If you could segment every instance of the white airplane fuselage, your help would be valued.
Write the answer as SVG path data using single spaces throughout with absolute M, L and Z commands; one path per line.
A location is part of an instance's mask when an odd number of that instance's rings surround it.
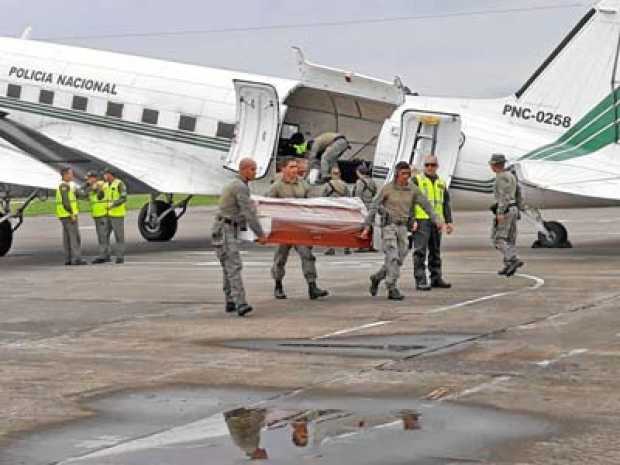
M 141 179 L 160 192 L 192 194 L 218 194 L 233 174 L 222 163 L 230 147 L 236 115 L 235 79 L 270 84 L 278 91 L 282 115 L 280 123 L 286 123 L 286 105 L 284 101 L 296 88 L 297 81 L 248 74 L 39 42 L 5 38 L 0 40 L 0 107 L 13 120 L 61 143 L 65 143 L 126 171 L 140 174 Z M 403 110 L 415 109 L 421 112 L 449 112 L 460 116 L 463 141 L 454 165 L 451 191 L 455 209 L 486 209 L 491 202 L 491 188 L 494 176 L 487 165 L 490 154 L 499 152 L 514 160 L 536 148 L 552 142 L 563 126 L 551 128 L 534 118 L 530 126 L 519 125 L 505 113 L 506 106 L 515 104 L 514 97 L 499 99 L 457 99 L 408 96 L 405 103 L 388 120 L 397 125 Z M 559 194 L 537 188 L 526 191 L 528 204 L 540 208 L 554 208 L 608 205 L 607 201 Z M 303 122 L 309 131 L 320 126 L 305 115 Z M 358 133 L 353 138 L 367 140 L 361 125 L 351 131 Z M 381 127 L 375 120 L 369 128 L 368 139 Z M 260 192 L 269 181 L 269 174 L 255 189 Z M 379 139 L 377 151 L 386 150 Z M 316 120 L 319 111 L 311 113 Z M 373 161 L 372 153 L 365 157 Z

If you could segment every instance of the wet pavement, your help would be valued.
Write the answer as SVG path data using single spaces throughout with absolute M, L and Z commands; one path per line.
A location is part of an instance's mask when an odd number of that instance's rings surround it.
M 446 278 L 453 288 L 422 293 L 415 291 L 409 257 L 402 271 L 401 289 L 407 298 L 402 302 L 387 301 L 383 287 L 375 298 L 368 295 L 368 276 L 381 265 L 381 254 L 324 255 L 317 249 L 319 285 L 330 290 L 330 297 L 310 302 L 297 255 L 291 255 L 284 284 L 289 299 L 275 301 L 270 273 L 274 248 L 249 245 L 243 253 L 245 285 L 255 311 L 245 319 L 225 314 L 219 264 L 206 237 L 214 211 L 198 207 L 181 220 L 177 238 L 169 244 L 147 244 L 138 238 L 133 212 L 127 221 L 128 255 L 125 266 L 63 267 L 58 221 L 48 218 L 28 219 L 16 237 L 14 252 L 0 262 L 0 465 L 64 463 L 72 456 L 89 465 L 249 463 L 231 436 L 223 414 L 236 409 L 266 409 L 259 448 L 266 448 L 270 463 L 477 463 L 509 465 L 618 465 L 620 461 L 620 270 L 620 209 L 547 212 L 547 219 L 562 220 L 570 232 L 574 249 L 551 250 L 529 249 L 536 233 L 521 223 L 520 252 L 527 265 L 512 279 L 498 277 L 499 256 L 489 245 L 488 214 L 458 212 L 456 234 L 444 238 L 443 257 Z M 80 220 L 87 255 L 95 254 L 95 231 L 88 218 Z M 363 417 L 363 427 L 343 429 L 327 427 L 340 417 L 351 419 Z M 402 411 L 419 413 L 419 430 L 403 430 Z M 293 429 L 308 430 L 309 445 L 298 448 L 291 440 Z M 279 428 L 268 426 L 273 418 L 279 419 Z
M 0 463 L 8 465 L 47 465 L 54 464 L 97 465 L 112 464 L 135 465 L 201 465 L 208 463 L 222 465 L 243 463 L 249 457 L 267 464 L 315 463 L 320 464 L 434 464 L 483 463 L 489 458 L 489 450 L 515 441 L 549 436 L 555 429 L 550 423 L 530 416 L 507 413 L 490 409 L 412 400 L 408 397 L 375 399 L 353 396 L 342 397 L 287 392 L 182 388 L 171 390 L 149 391 L 117 395 L 90 402 L 86 407 L 95 411 L 95 417 L 25 436 L 4 451 Z

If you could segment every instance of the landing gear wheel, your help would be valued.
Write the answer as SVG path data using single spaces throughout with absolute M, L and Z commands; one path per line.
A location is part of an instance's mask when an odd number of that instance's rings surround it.
M 5 221 L 0 224 L 0 257 L 5 256 L 9 251 L 11 249 L 13 236 L 12 226 L 9 221 Z
M 554 221 L 544 222 L 545 227 L 549 233 L 549 238 L 542 233 L 538 233 L 538 240 L 531 246 L 534 248 L 571 248 L 572 246 L 568 239 L 568 234 L 566 228 L 561 223 Z
M 140 211 L 138 219 L 138 224 L 141 235 L 148 241 L 157 242 L 161 242 L 170 241 L 176 233 L 178 224 L 178 220 L 175 212 L 173 209 L 161 219 L 158 224 L 151 222 L 148 217 L 149 204 L 145 204 Z M 165 211 L 170 208 L 170 204 L 160 200 L 153 201 L 153 210 L 157 217 Z

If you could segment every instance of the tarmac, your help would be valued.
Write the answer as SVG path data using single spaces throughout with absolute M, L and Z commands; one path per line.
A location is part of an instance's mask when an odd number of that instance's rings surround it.
M 534 229 L 522 221 L 519 245 L 526 266 L 513 279 L 499 277 L 500 257 L 489 245 L 489 213 L 456 211 L 456 233 L 443 241 L 445 278 L 453 284 L 452 290 L 414 291 L 410 259 L 402 271 L 401 289 L 407 297 L 402 303 L 387 301 L 384 287 L 376 298 L 368 294 L 368 276 L 381 264 L 382 254 L 318 255 L 319 284 L 332 294 L 321 301 L 309 301 L 298 258 L 292 253 L 285 282 L 288 300 L 273 300 L 270 270 L 273 248 L 249 244 L 243 256 L 246 289 L 255 311 L 244 319 L 224 313 L 219 264 L 208 240 L 213 208 L 194 208 L 180 222 L 177 237 L 170 243 L 145 243 L 139 236 L 133 212 L 127 219 L 128 252 L 126 264 L 65 268 L 60 247 L 60 226 L 54 218 L 28 218 L 16 235 L 13 252 L 0 260 L 0 464 L 207 464 L 244 463 L 244 454 L 227 438 L 221 414 L 228 409 L 260 405 L 272 410 L 337 410 L 369 420 L 409 408 L 421 414 L 420 429 L 405 437 L 389 418 L 353 433 L 333 433 L 328 441 L 304 450 L 293 448 L 282 432 L 263 432 L 270 459 L 261 463 L 345 463 L 615 464 L 620 463 L 620 285 L 620 209 L 545 211 L 546 218 L 564 222 L 575 248 L 550 250 L 529 248 L 535 238 Z M 95 230 L 89 217 L 80 218 L 86 256 L 95 255 Z

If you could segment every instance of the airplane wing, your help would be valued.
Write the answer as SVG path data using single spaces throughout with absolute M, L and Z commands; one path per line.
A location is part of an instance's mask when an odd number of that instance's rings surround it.
M 119 133 L 113 138 L 108 138 L 105 130 L 94 127 L 81 127 L 73 124 L 69 130 L 61 124 L 36 129 L 46 136 L 63 145 L 84 153 L 133 177 L 148 187 L 148 191 L 155 191 L 165 193 L 218 195 L 234 175 L 222 169 L 219 153 L 228 149 L 225 145 L 197 150 L 193 147 L 185 150 L 180 143 L 178 149 L 171 149 L 169 144 L 163 144 L 146 137 Z
M 32 158 L 4 141 L 0 139 L 0 183 L 3 184 L 50 189 L 55 189 L 59 181 L 59 176 L 58 172 L 46 165 Z
M 542 189 L 596 199 L 620 200 L 620 161 L 617 156 L 618 149 L 615 143 L 594 152 L 588 153 L 573 152 L 564 157 L 557 155 L 536 159 L 523 159 L 517 162 L 520 180 L 525 183 Z

